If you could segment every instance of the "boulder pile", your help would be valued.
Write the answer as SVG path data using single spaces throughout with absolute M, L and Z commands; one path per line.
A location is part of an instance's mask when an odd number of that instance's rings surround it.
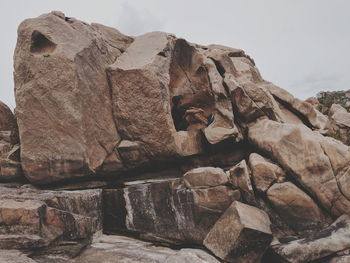
M 98 24 L 88 24 L 55 11 L 20 23 L 14 59 L 14 73 L 16 104 L 15 115 L 1 102 L 0 109 L 0 261 L 13 262 L 61 263 L 98 262 L 216 263 L 220 262 L 243 263 L 335 263 L 350 262 L 350 115 L 338 105 L 332 105 L 328 117 L 318 111 L 313 104 L 296 98 L 288 92 L 262 78 L 253 59 L 242 50 L 219 45 L 201 46 L 164 32 L 153 32 L 135 37 L 126 36 L 115 29 Z

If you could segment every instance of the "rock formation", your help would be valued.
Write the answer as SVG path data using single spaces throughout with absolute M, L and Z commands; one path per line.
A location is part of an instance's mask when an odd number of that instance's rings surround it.
M 0 210 L 0 260 L 10 262 L 57 262 L 61 263 L 94 262 L 148 262 L 171 263 L 183 262 L 200 263 L 234 262 L 245 263 L 321 263 L 348 262 L 350 255 L 349 217 L 350 209 L 350 159 L 348 113 L 338 106 L 333 106 L 327 118 L 313 104 L 296 98 L 288 92 L 263 79 L 251 57 L 241 50 L 218 45 L 201 46 L 164 32 L 153 32 L 135 37 L 129 37 L 112 28 L 97 24 L 90 25 L 55 11 L 21 23 L 14 57 L 16 108 L 16 116 L 5 105 L 0 104 Z

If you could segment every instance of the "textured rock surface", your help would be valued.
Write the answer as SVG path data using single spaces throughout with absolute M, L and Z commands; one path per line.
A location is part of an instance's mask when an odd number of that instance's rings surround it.
M 310 129 L 299 125 L 285 124 L 274 122 L 270 120 L 262 120 L 253 125 L 249 130 L 249 138 L 252 143 L 262 150 L 267 152 L 274 159 L 278 161 L 281 166 L 287 170 L 291 171 L 291 175 L 313 196 L 315 196 L 322 206 L 332 214 L 336 216 L 350 211 L 350 199 L 342 193 L 337 182 L 335 171 L 334 171 L 329 157 L 324 151 L 318 136 L 313 133 Z M 346 176 L 346 181 L 350 177 Z
M 348 145 L 350 145 L 350 114 L 346 109 L 341 106 L 337 104 L 333 104 L 330 109 L 328 115 L 328 123 L 327 121 L 328 134 L 336 139 L 337 139 Z
M 58 246 L 62 243 L 70 241 L 81 241 L 85 239 L 89 239 L 94 233 L 102 228 L 102 217 L 101 212 L 102 197 L 101 190 L 63 191 L 45 191 L 35 189 L 26 185 L 22 186 L 10 185 L 0 185 L 0 192 L 0 248 L 5 249 L 31 249 L 44 248 L 50 246 Z
M 53 13 L 43 15 L 34 19 L 28 19 L 21 23 L 18 30 L 18 39 L 14 59 L 15 77 L 16 110 L 19 128 L 21 144 L 21 160 L 26 177 L 33 183 L 41 184 L 73 178 L 87 176 L 94 173 L 103 167 L 105 160 L 113 160 L 113 170 L 117 170 L 120 166 L 115 150 L 120 139 L 113 119 L 109 88 L 105 71 L 107 65 L 112 64 L 132 40 L 113 29 L 102 26 L 91 26 L 75 19 L 64 17 L 64 14 Z M 119 45 L 114 41 L 109 42 L 106 34 L 117 41 Z
M 258 191 L 262 192 L 266 192 L 270 186 L 274 183 L 278 181 L 284 181 L 285 173 L 282 168 L 256 153 L 252 153 L 249 157 L 249 166 L 251 170 L 251 176 L 255 186 Z
M 175 250 L 116 236 L 103 236 L 87 249 L 93 234 L 103 229 L 105 233 L 122 233 L 163 245 L 183 247 L 203 247 L 203 242 L 217 256 L 230 262 L 272 263 L 269 257 L 278 258 L 276 262 L 343 261 L 349 258 L 349 219 L 346 215 L 350 210 L 350 148 L 336 138 L 347 142 L 347 113 L 334 105 L 328 119 L 316 109 L 316 104 L 302 101 L 262 78 L 252 59 L 241 50 L 218 45 L 201 46 L 162 32 L 149 33 L 133 38 L 124 35 L 115 29 L 96 24 L 89 25 L 56 11 L 24 22 L 20 25 L 14 60 L 15 89 L 19 135 L 15 117 L 7 107 L 0 102 L 0 181 L 24 180 L 20 170 L 33 183 L 43 188 L 62 189 L 107 188 L 98 190 L 68 191 L 40 190 L 30 185 L 10 184 L 0 186 L 0 249 L 21 249 L 36 262 L 68 263 L 78 255 L 74 262 L 191 262 L 219 262 L 202 250 L 188 249 Z M 192 107 L 202 108 L 195 114 L 185 113 Z M 28 259 L 16 251 L 11 251 L 13 257 Z M 330 224 L 330 216 L 334 219 L 341 216 L 333 225 L 320 231 Z M 272 238 L 273 232 L 273 248 L 265 252 Z
M 246 263 L 252 262 L 251 263 L 260 261 L 265 251 L 268 247 L 272 239 L 269 216 L 262 211 L 254 207 L 238 202 L 234 202 L 226 211 L 215 224 L 204 240 L 204 245 L 217 256 L 222 259 L 229 262 Z
M 175 250 L 168 248 L 156 246 L 150 243 L 122 236 L 101 236 L 94 240 L 90 248 L 87 249 L 79 256 L 70 262 L 73 263 L 93 263 L 97 262 L 106 263 L 220 263 L 214 257 L 199 249 L 187 249 Z
M 108 221 L 108 231 L 113 232 L 122 230 L 122 231 L 142 233 L 146 239 L 156 239 L 158 238 L 171 243 L 192 243 L 201 244 L 209 230 L 220 216 L 230 205 L 235 200 L 240 200 L 240 192 L 229 187 L 225 186 L 220 186 L 197 189 L 187 189 L 179 178 L 172 180 L 163 180 L 144 183 L 140 182 L 119 190 L 108 190 L 105 194 L 105 200 L 108 204 L 110 212 L 114 209 L 115 213 L 110 214 L 116 218 L 114 222 Z
M 228 183 L 228 178 L 226 174 L 221 168 L 207 167 L 200 167 L 202 168 L 198 168 L 191 170 L 184 174 L 184 182 L 187 188 L 201 188 L 217 186 L 222 185 Z
M 234 186 L 239 188 L 242 192 L 245 201 L 251 204 L 255 203 L 255 196 L 253 187 L 251 181 L 250 176 L 250 172 L 245 160 L 243 160 L 227 172 L 230 179 L 230 181 Z
M 16 119 L 14 115 L 11 111 L 5 104 L 0 101 L 0 182 L 15 181 L 23 178 L 23 175 L 20 163 L 20 157 L 19 153 L 20 145 L 19 147 L 18 129 Z
M 0 248 L 0 262 L 15 263 L 35 263 L 37 262 L 33 260 L 21 252 L 17 250 L 1 250 Z
M 297 263 L 310 262 L 314 260 L 323 258 L 350 247 L 350 233 L 349 229 L 350 225 L 350 219 L 349 215 L 343 215 L 336 220 L 332 225 L 325 229 L 321 231 L 317 234 L 309 238 L 292 241 L 286 244 L 284 244 L 273 246 L 273 249 L 277 255 L 278 255 L 288 262 L 293 263 Z
M 290 182 L 285 182 L 283 183 L 276 183 L 272 186 L 271 186 L 267 192 L 267 199 L 271 202 L 275 209 L 280 215 L 286 223 L 292 227 L 296 231 L 305 235 L 310 235 L 311 233 L 319 231 L 330 223 L 327 217 L 318 206 L 306 193 L 301 190 L 296 186 Z

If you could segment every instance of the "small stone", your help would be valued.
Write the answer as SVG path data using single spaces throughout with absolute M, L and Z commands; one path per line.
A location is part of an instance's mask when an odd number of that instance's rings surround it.
M 186 187 L 191 188 L 202 188 L 215 186 L 222 185 L 228 183 L 228 178 L 226 174 L 221 168 L 207 167 L 199 167 L 201 168 L 196 168 L 189 171 L 184 175 L 184 180 Z

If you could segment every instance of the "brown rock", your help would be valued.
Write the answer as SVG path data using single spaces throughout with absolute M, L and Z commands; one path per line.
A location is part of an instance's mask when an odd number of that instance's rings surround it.
M 204 240 L 204 245 L 218 257 L 228 262 L 246 263 L 251 262 L 260 262 L 262 256 L 272 240 L 272 236 L 270 228 L 270 221 L 268 216 L 262 211 L 257 208 L 250 206 L 244 204 L 236 201 L 231 205 L 215 224 Z
M 28 19 L 21 23 L 18 30 L 18 39 L 14 58 L 16 107 L 21 143 L 21 151 L 22 165 L 26 176 L 31 182 L 42 184 L 95 174 L 103 165 L 106 158 L 112 155 L 120 139 L 113 120 L 110 93 L 106 76 L 105 68 L 110 64 L 121 54 L 118 44 L 121 50 L 126 48 L 132 39 L 121 34 L 117 31 L 100 25 L 91 26 L 78 20 L 66 17 L 61 13 L 46 14 L 34 19 Z M 109 42 L 112 37 L 114 41 Z
M 313 105 L 307 102 L 302 101 L 294 97 L 293 95 L 277 86 L 271 84 L 267 86 L 267 87 L 271 94 L 281 103 L 290 110 L 297 113 L 302 118 L 303 118 L 305 123 L 312 127 L 322 130 L 324 130 L 326 127 L 327 118 L 321 113 L 313 107 Z
M 346 109 L 341 106 L 337 104 L 333 104 L 329 110 L 327 126 L 328 130 L 328 134 L 338 140 L 339 140 L 348 145 L 350 145 L 350 114 Z
M 335 172 L 334 172 L 329 158 L 325 153 L 319 139 L 321 135 L 317 135 L 304 126 L 278 123 L 270 120 L 262 120 L 250 127 L 248 136 L 250 141 L 260 149 L 266 152 L 276 160 L 285 169 L 291 172 L 291 174 L 304 188 L 308 193 L 316 198 L 325 209 L 335 216 L 345 213 L 350 210 L 350 201 L 342 192 L 338 185 Z
M 266 192 L 271 185 L 277 181 L 283 181 L 285 176 L 285 171 L 277 165 L 273 163 L 269 160 L 256 153 L 252 153 L 249 157 L 249 166 L 251 170 L 251 176 L 254 183 L 256 189 L 261 192 Z
M 0 101 L 0 138 L 14 144 L 18 143 L 18 130 L 17 123 L 16 119 L 14 115 L 7 105 Z
M 290 182 L 286 182 L 282 183 L 276 183 L 267 190 L 267 197 L 283 220 L 299 233 L 300 233 L 306 236 L 316 232 L 328 225 L 331 222 L 314 201 L 305 193 L 296 186 Z
M 20 251 L 18 250 L 1 250 L 0 248 L 0 262 L 15 263 L 35 263 L 37 262 L 28 257 Z
M 222 185 L 228 183 L 228 178 L 226 174 L 221 168 L 207 167 L 199 167 L 201 168 L 196 168 L 192 170 L 191 170 L 184 174 L 184 182 L 187 188 L 202 188 L 215 186 Z
M 317 234 L 311 237 L 298 240 L 292 241 L 286 244 L 281 244 L 272 246 L 274 252 L 281 258 L 286 262 L 291 263 L 298 263 L 311 262 L 315 260 L 323 258 L 350 247 L 349 229 L 350 225 L 350 219 L 349 215 L 343 215 L 337 219 L 334 223 L 327 228 L 321 231 Z
M 102 225 L 101 205 L 102 201 L 101 190 L 89 190 L 65 192 L 45 191 L 27 187 L 0 185 L 0 195 L 1 199 L 0 206 L 0 247 L 4 249 L 36 249 L 54 245 L 58 241 L 79 241 L 87 240 L 97 231 L 101 229 Z
M 94 240 L 90 248 L 87 249 L 70 263 L 93 263 L 97 262 L 104 263 L 177 263 L 220 263 L 215 258 L 204 251 L 199 249 L 186 249 L 176 250 L 165 247 L 156 246 L 151 243 L 127 237 L 119 236 L 115 235 L 111 236 L 104 235 L 95 239 Z
M 242 192 L 243 197 L 245 201 L 251 204 L 255 204 L 255 196 L 253 187 L 251 181 L 250 176 L 250 172 L 245 160 L 242 160 L 242 161 L 228 171 L 227 171 L 230 181 L 234 186 L 239 188 Z
M 108 194 L 104 196 L 110 210 L 109 214 L 115 217 L 115 221 L 109 221 L 108 226 L 108 231 L 112 232 L 116 230 L 129 231 L 139 233 L 144 233 L 143 237 L 148 239 L 180 244 L 184 242 L 188 242 L 196 244 L 201 244 L 210 229 L 221 215 L 233 201 L 240 198 L 240 192 L 225 186 L 220 186 L 197 189 L 187 189 L 180 179 L 169 179 L 165 180 L 156 180 L 144 182 L 136 182 L 123 189 L 108 190 Z

